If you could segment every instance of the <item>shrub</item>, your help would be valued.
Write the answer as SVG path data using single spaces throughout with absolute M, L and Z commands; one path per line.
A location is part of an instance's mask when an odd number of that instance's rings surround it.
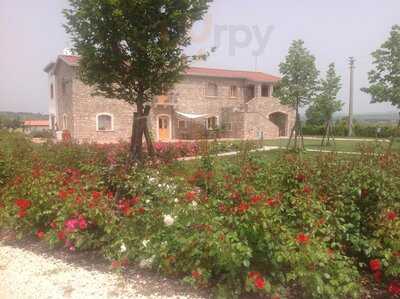
M 170 165 L 130 166 L 126 163 L 127 145 L 106 146 L 92 145 L 76 145 L 72 143 L 33 145 L 22 136 L 6 133 L 0 141 L 1 173 L 0 223 L 3 227 L 16 231 L 19 238 L 30 233 L 51 246 L 63 246 L 70 250 L 97 250 L 110 260 L 113 268 L 121 269 L 129 262 L 161 271 L 166 274 L 181 278 L 195 287 L 212 287 L 215 298 L 235 298 L 246 292 L 272 297 L 277 296 L 284 298 L 293 293 L 303 298 L 359 298 L 366 278 L 373 284 L 384 287 L 391 293 L 396 294 L 400 272 L 400 203 L 400 166 L 398 153 L 379 154 L 365 147 L 361 156 L 339 156 L 335 154 L 313 155 L 313 159 L 302 159 L 296 154 L 281 152 L 276 160 L 269 163 L 261 153 L 243 154 L 236 159 L 224 160 L 208 155 L 203 156 L 187 181 L 181 177 L 164 175 L 171 172 Z M 159 159 L 167 161 L 180 155 L 194 154 L 201 145 L 183 144 L 173 147 L 167 144 L 158 146 Z

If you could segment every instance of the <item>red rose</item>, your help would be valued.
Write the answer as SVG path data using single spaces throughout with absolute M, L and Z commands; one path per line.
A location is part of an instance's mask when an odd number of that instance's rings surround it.
M 68 197 L 69 193 L 65 191 L 61 190 L 60 190 L 58 194 L 59 197 L 64 200 Z
M 93 191 L 92 194 L 93 200 L 98 200 L 101 196 L 101 192 L 95 191 Z
M 196 271 L 192 271 L 192 273 L 191 274 L 194 279 L 196 279 L 200 278 L 201 274 L 200 272 Z
M 238 209 L 238 212 L 243 213 L 245 212 L 249 209 L 249 205 L 247 203 L 243 202 L 241 202 L 237 209 Z
M 253 195 L 251 198 L 251 203 L 254 204 L 255 204 L 262 200 L 262 196 L 260 195 Z
M 304 245 L 308 243 L 309 241 L 309 236 L 303 233 L 300 233 L 298 234 L 296 239 L 299 244 Z
M 21 208 L 18 212 L 18 214 L 17 214 L 19 218 L 21 218 L 25 217 L 27 213 L 26 210 L 22 209 Z
M 31 205 L 31 201 L 26 199 L 17 199 L 15 203 L 19 208 L 24 210 L 28 209 Z
M 259 289 L 264 289 L 265 287 L 265 282 L 264 278 L 260 277 L 256 278 L 256 279 L 254 283 L 255 287 Z
M 270 206 L 270 207 L 274 206 L 276 202 L 275 199 L 271 198 L 266 201 L 266 205 Z
M 57 239 L 61 241 L 65 240 L 65 233 L 62 231 L 58 232 L 57 233 Z
M 40 239 L 43 239 L 45 235 L 45 233 L 44 232 L 39 230 L 39 231 L 36 232 L 36 236 Z
M 374 259 L 369 262 L 370 269 L 374 272 L 374 271 L 378 271 L 381 270 L 381 264 L 380 260 L 376 259 Z
M 381 283 L 382 279 L 382 272 L 380 271 L 375 271 L 373 275 L 376 283 Z
M 400 295 L 400 282 L 398 281 L 393 281 L 389 284 L 388 288 L 388 292 L 392 294 L 393 295 Z
M 299 174 L 296 176 L 296 180 L 299 182 L 304 182 L 305 180 L 305 175 L 303 174 Z
M 54 229 L 58 226 L 57 225 L 55 222 L 51 222 L 50 225 L 51 228 Z
M 255 280 L 257 278 L 261 276 L 261 274 L 259 272 L 253 271 L 248 273 L 248 277 L 253 280 Z
M 195 191 L 191 191 L 186 193 L 185 197 L 188 202 L 192 202 L 196 197 L 196 193 Z
M 304 193 L 308 194 L 312 192 L 312 189 L 308 186 L 304 186 L 303 191 Z
M 394 221 L 397 217 L 396 213 L 393 211 L 389 211 L 387 214 L 387 219 L 391 221 Z

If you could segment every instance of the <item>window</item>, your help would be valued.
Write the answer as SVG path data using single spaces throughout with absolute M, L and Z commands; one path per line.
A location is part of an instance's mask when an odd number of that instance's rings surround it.
M 97 115 L 97 131 L 112 131 L 113 129 L 113 119 L 112 115 L 107 113 L 105 113 Z
M 216 84 L 214 83 L 208 83 L 206 90 L 206 96 L 209 97 L 216 97 L 218 94 L 218 88 Z
M 230 97 L 235 98 L 239 97 L 238 96 L 238 87 L 236 86 L 231 86 L 230 89 Z
M 186 129 L 187 127 L 187 122 L 184 120 L 178 120 L 178 129 Z
M 54 96 L 54 87 L 52 83 L 50 86 L 50 96 L 52 100 Z
M 269 97 L 270 89 L 271 88 L 267 85 L 262 85 L 261 92 L 261 96 L 264 97 Z
M 217 129 L 218 125 L 218 118 L 214 116 L 215 117 L 211 117 L 207 119 L 207 128 L 208 130 L 212 130 Z

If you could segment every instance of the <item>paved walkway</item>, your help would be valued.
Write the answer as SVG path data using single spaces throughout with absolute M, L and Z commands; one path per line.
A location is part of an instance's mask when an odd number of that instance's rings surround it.
M 63 254 L 69 258 L 57 258 L 51 253 L 29 249 L 19 246 L 11 246 L 3 244 L 0 240 L 0 299 L 60 299 L 64 298 L 79 299 L 131 299 L 135 298 L 160 299 L 206 299 L 185 287 L 181 286 L 181 282 L 175 281 L 160 277 L 155 273 L 139 269 L 133 269 L 123 276 L 108 270 L 108 264 L 101 266 L 105 269 L 101 269 L 89 258 L 82 258 L 88 261 L 85 265 L 67 260 L 79 254 L 66 252 Z

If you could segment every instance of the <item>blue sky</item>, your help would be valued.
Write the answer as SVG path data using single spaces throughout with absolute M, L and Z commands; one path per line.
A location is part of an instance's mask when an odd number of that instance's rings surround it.
M 335 62 L 339 73 L 342 77 L 343 87 L 339 97 L 347 104 L 349 91 L 349 82 L 348 57 L 353 56 L 357 59 L 355 78 L 355 113 L 395 111 L 393 107 L 383 104 L 369 105 L 369 97 L 358 90 L 367 85 L 367 73 L 372 67 L 372 59 L 370 53 L 380 46 L 387 38 L 392 25 L 400 23 L 400 0 L 353 0 L 349 1 L 285 0 L 276 1 L 262 0 L 215 0 L 210 9 L 207 20 L 196 25 L 194 29 L 194 43 L 187 51 L 191 54 L 210 49 L 219 42 L 219 47 L 207 61 L 199 64 L 204 66 L 233 69 L 256 70 L 279 75 L 279 64 L 284 58 L 293 39 L 304 39 L 307 48 L 316 56 L 318 67 L 324 74 L 329 63 Z M 15 0 L 0 0 L 0 110 L 43 112 L 47 112 L 47 103 L 48 91 L 46 75 L 42 68 L 65 48 L 71 46 L 62 26 L 64 21 L 61 10 L 67 6 L 68 0 L 43 0 L 37 1 Z M 267 45 L 255 54 L 262 44 L 258 40 L 265 40 Z M 346 104 L 344 112 L 348 110 Z

